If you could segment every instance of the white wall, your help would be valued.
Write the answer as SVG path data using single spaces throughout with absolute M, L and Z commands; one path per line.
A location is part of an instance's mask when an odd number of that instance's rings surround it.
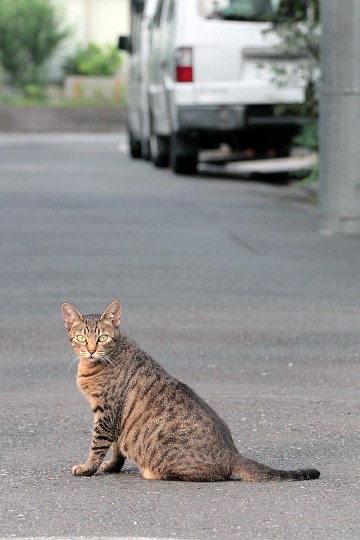
M 85 44 L 92 41 L 102 44 L 116 42 L 119 34 L 127 32 L 129 27 L 128 12 L 128 0 L 52 0 L 62 8 L 65 20 L 69 23 L 73 29 L 74 34 L 73 39 L 79 43 Z

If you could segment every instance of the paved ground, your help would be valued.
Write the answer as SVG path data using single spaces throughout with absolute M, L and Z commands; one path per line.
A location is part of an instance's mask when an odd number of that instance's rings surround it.
M 0 136 L 0 360 L 1 364 L 0 479 L 0 537 L 121 537 L 283 539 L 352 539 L 360 537 L 359 424 L 360 237 L 325 237 L 318 235 L 315 209 L 293 188 L 205 175 L 194 178 L 175 177 L 168 171 L 155 171 L 148 163 L 132 162 L 121 152 L 124 140 L 121 135 L 102 137 L 66 136 L 40 137 Z M 130 463 L 121 475 L 97 475 L 89 479 L 71 477 L 70 466 L 85 458 L 91 434 L 91 413 L 75 385 L 76 369 L 60 315 L 60 302 L 69 301 L 85 312 L 100 311 L 119 296 L 123 305 L 123 329 L 174 374 L 195 388 L 228 422 L 241 452 L 274 466 L 287 468 L 313 466 L 322 470 L 319 482 L 258 484 L 234 481 L 212 484 L 144 481 Z

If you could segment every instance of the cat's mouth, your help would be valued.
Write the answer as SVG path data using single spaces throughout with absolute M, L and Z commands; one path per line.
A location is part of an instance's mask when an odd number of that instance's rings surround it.
M 101 361 L 101 357 L 93 356 L 91 356 L 86 359 L 91 362 L 96 363 Z
M 95 363 L 101 361 L 101 357 L 98 356 L 93 354 L 87 353 L 89 354 L 84 354 L 80 356 L 80 358 L 90 362 Z
M 100 363 L 104 365 L 113 365 L 113 361 L 107 355 L 96 352 L 94 353 L 84 352 L 79 355 L 79 359 L 93 364 L 97 364 Z

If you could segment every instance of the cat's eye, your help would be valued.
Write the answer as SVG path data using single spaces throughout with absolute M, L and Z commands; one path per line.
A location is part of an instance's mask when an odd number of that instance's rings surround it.
M 77 335 L 77 341 L 81 343 L 87 342 L 86 341 L 86 337 L 83 335 Z
M 98 339 L 99 342 L 103 342 L 107 341 L 108 337 L 107 335 L 100 335 Z

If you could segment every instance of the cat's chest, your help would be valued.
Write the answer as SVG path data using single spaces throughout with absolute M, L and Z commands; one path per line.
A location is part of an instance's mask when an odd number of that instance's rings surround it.
M 105 381 L 100 370 L 86 366 L 82 366 L 80 362 L 77 377 L 77 383 L 80 389 L 88 399 L 90 402 L 92 409 L 94 409 L 103 402 L 103 398 Z

